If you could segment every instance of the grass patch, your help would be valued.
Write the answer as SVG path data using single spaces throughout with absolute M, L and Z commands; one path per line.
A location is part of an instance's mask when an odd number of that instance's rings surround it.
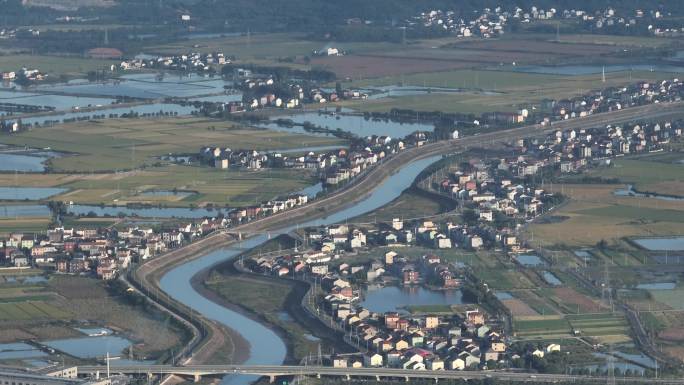
M 17 71 L 22 68 L 36 68 L 52 77 L 59 77 L 60 75 L 73 76 L 82 76 L 88 72 L 108 68 L 113 64 L 117 64 L 117 62 L 112 60 L 103 60 L 91 58 L 74 57 L 39 55 L 6 55 L 0 57 L 0 72 L 4 72 Z
M 648 291 L 652 297 L 655 301 L 666 305 L 673 309 L 684 309 L 684 289 L 674 289 L 672 290 L 650 290 Z
M 70 314 L 54 306 L 42 301 L 17 301 L 13 302 L 0 303 L 0 321 L 18 321 L 20 320 L 33 321 L 49 319 L 63 319 L 68 318 Z
M 175 119 L 112 119 L 101 121 L 78 122 L 46 128 L 37 128 L 17 134 L 0 138 L 1 143 L 39 148 L 50 147 L 54 150 L 72 153 L 76 155 L 57 158 L 51 161 L 52 169 L 56 171 L 73 171 L 82 172 L 109 171 L 154 166 L 160 163 L 158 157 L 171 153 L 198 153 L 202 147 L 207 146 L 237 149 L 258 150 L 282 149 L 339 144 L 344 145 L 342 141 L 333 137 L 312 136 L 247 128 L 230 122 L 199 118 L 179 118 Z
M 453 313 L 451 306 L 447 305 L 412 305 L 405 308 L 412 314 L 449 314 Z
M 205 285 L 224 299 L 241 307 L 263 318 L 268 322 L 280 328 L 291 337 L 295 358 L 300 359 L 316 352 L 319 342 L 312 340 L 306 329 L 292 320 L 278 315 L 284 311 L 286 301 L 292 290 L 290 285 L 272 280 L 266 281 L 257 280 L 246 277 L 225 276 L 214 271 L 205 281 Z

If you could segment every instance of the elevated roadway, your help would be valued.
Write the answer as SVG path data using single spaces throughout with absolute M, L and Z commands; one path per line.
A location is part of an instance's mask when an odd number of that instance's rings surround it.
M 174 375 L 193 378 L 197 381 L 204 376 L 222 376 L 232 374 L 265 376 L 274 381 L 277 377 L 293 376 L 340 377 L 346 378 L 403 379 L 407 381 L 414 379 L 449 380 L 494 379 L 512 381 L 545 383 L 566 382 L 575 382 L 583 384 L 592 383 L 607 383 L 607 377 L 603 376 L 570 375 L 564 374 L 537 374 L 508 371 L 496 371 L 414 370 L 387 368 L 338 368 L 318 366 L 289 366 L 243 365 L 195 365 L 181 366 L 159 365 L 123 365 L 109 368 L 112 374 L 142 375 Z M 666 384 L 680 385 L 684 384 L 684 379 L 679 378 L 615 377 L 615 383 Z M 107 366 L 78 366 L 78 375 L 102 375 L 107 372 Z

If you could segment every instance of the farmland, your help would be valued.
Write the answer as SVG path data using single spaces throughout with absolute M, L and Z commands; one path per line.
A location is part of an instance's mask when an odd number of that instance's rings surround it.
M 46 281 L 35 284 L 5 282 L 4 275 L 0 279 L 0 342 L 11 342 L 20 339 L 48 339 L 72 337 L 80 335 L 74 328 L 85 322 L 104 326 L 122 333 L 139 343 L 139 353 L 155 355 L 175 346 L 184 338 L 182 332 L 157 311 L 147 310 L 131 305 L 117 293 L 110 290 L 103 282 L 83 277 L 52 276 Z M 10 276 L 16 276 L 15 272 L 7 272 Z
M 516 332 L 516 336 L 523 340 L 532 339 L 549 339 L 569 337 L 574 334 L 576 334 L 595 339 L 604 343 L 621 343 L 630 341 L 629 332 L 629 326 L 623 316 L 619 314 L 584 314 L 582 315 L 570 315 L 564 316 L 560 315 L 519 317 L 515 320 L 514 325 Z
M 622 237 L 631 236 L 678 235 L 684 209 L 684 201 L 666 201 L 652 198 L 615 196 L 613 192 L 624 187 L 623 185 L 554 185 L 550 190 L 563 193 L 571 199 L 554 214 L 568 219 L 555 223 L 535 224 L 530 226 L 529 233 L 534 235 L 537 241 L 547 245 L 588 246 L 594 245 L 601 240 L 615 242 Z
M 52 174 L 0 174 L 0 184 L 41 187 L 62 187 L 70 190 L 51 199 L 94 204 L 123 204 L 130 203 L 161 204 L 180 207 L 215 205 L 245 205 L 273 198 L 284 193 L 297 191 L 313 183 L 314 176 L 308 171 L 279 169 L 250 171 L 222 170 L 206 167 L 172 164 L 159 158 L 170 153 L 197 154 L 203 146 L 216 146 L 238 149 L 282 149 L 337 144 L 341 145 L 345 143 L 335 138 L 309 136 L 245 128 L 225 122 L 194 118 L 170 120 L 115 120 L 83 122 L 48 128 L 36 129 L 13 136 L 5 136 L 0 139 L 3 143 L 41 148 L 48 147 L 68 154 L 51 160 Z M 191 195 L 144 195 L 147 190 L 192 191 Z
M 8 55 L 0 56 L 0 72 L 17 71 L 22 68 L 36 68 L 47 74 L 51 77 L 55 77 L 55 80 L 61 76 L 74 77 L 81 77 L 85 76 L 87 72 L 107 69 L 117 62 L 110 60 L 103 60 L 87 58 L 50 56 L 46 55 L 28 55 L 21 54 L 17 55 Z
M 69 317 L 69 313 L 59 309 L 42 301 L 22 301 L 20 302 L 14 302 L 0 303 L 0 321 L 42 320 L 51 319 L 64 319 Z
M 180 119 L 116 119 L 73 123 L 54 127 L 38 128 L 15 135 L 0 138 L 2 143 L 41 148 L 50 147 L 54 150 L 74 154 L 52 160 L 52 170 L 57 171 L 84 172 L 111 171 L 153 166 L 160 162 L 159 157 L 171 153 L 198 153 L 203 146 L 222 147 L 252 150 L 283 149 L 338 144 L 344 143 L 333 137 L 318 137 L 246 128 L 232 123 L 199 118 L 182 118 Z
M 586 75 L 554 75 L 534 73 L 513 72 L 509 70 L 484 69 L 486 70 L 461 69 L 449 71 L 390 76 L 353 82 L 366 87 L 403 84 L 407 86 L 426 87 L 444 87 L 462 90 L 458 92 L 443 93 L 435 92 L 423 95 L 393 96 L 370 101 L 345 103 L 344 106 L 370 112 L 381 111 L 388 111 L 394 108 L 405 108 L 419 110 L 467 113 L 479 113 L 491 111 L 513 111 L 523 106 L 534 105 L 545 99 L 552 98 L 559 99 L 581 95 L 591 90 L 603 87 L 600 74 Z M 676 75 L 668 73 L 636 71 L 630 72 L 624 71 L 607 74 L 606 83 L 614 86 L 625 85 L 638 80 L 653 80 L 671 78 Z
M 621 159 L 616 161 L 613 167 L 595 170 L 590 174 L 605 178 L 616 178 L 626 183 L 633 184 L 636 190 L 652 192 L 670 195 L 679 195 L 683 194 L 684 188 L 684 168 L 677 162 L 684 159 L 684 155 L 680 153 L 667 153 L 637 157 L 639 158 Z

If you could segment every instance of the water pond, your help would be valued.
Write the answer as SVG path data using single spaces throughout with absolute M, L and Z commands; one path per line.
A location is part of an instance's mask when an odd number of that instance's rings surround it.
M 551 272 L 547 271 L 543 271 L 542 274 L 543 279 L 549 284 L 554 286 L 558 286 L 562 285 L 562 281 L 555 275 Z
M 0 187 L 0 200 L 39 200 L 48 198 L 52 196 L 60 194 L 68 190 L 67 189 L 61 188 L 39 187 Z
M 35 284 L 40 283 L 47 282 L 47 277 L 40 275 L 21 275 L 17 276 L 4 276 L 0 277 L 0 283 L 13 284 Z
M 52 214 L 47 206 L 39 205 L 2 205 L 0 208 L 0 218 L 14 218 L 37 217 L 48 217 Z
M 87 216 L 93 213 L 98 217 L 110 216 L 115 217 L 122 213 L 127 216 L 135 216 L 147 218 L 193 218 L 216 217 L 221 213 L 226 213 L 230 210 L 222 209 L 211 210 L 209 209 L 173 208 L 146 207 L 136 208 L 128 208 L 130 207 L 83 205 L 76 204 L 67 206 L 67 211 L 72 214 L 77 215 Z
M 160 190 L 151 190 L 140 193 L 141 196 L 158 197 L 167 197 L 172 196 L 176 197 L 180 200 L 195 194 L 194 192 L 188 191 L 182 191 Z
M 154 99 L 172 97 L 186 98 L 221 93 L 225 91 L 224 86 L 232 86 L 233 82 L 228 82 L 219 77 L 211 78 L 193 74 L 179 76 L 167 74 L 160 75 L 151 73 L 125 75 L 119 79 L 102 83 L 93 83 L 83 80 L 71 81 L 65 84 L 40 86 L 39 90 L 61 92 L 84 95 L 143 98 L 141 99 Z
M 605 68 L 606 73 L 626 71 L 652 71 L 665 72 L 680 73 L 684 72 L 684 67 L 672 65 L 627 64 L 616 64 L 612 65 L 572 65 L 550 66 L 533 65 L 527 66 L 518 66 L 506 68 L 514 72 L 534 73 L 556 75 L 584 75 L 601 74 Z
M 673 282 L 661 282 L 659 283 L 645 283 L 639 284 L 635 287 L 638 289 L 649 290 L 671 290 L 675 288 L 677 283 Z
M 111 355 L 118 355 L 122 353 L 124 349 L 130 346 L 131 342 L 127 339 L 117 336 L 98 336 L 96 337 L 88 337 L 72 338 L 46 341 L 42 342 L 45 345 L 76 357 L 86 359 L 106 356 L 108 352 Z
M 651 198 L 669 201 L 680 201 L 684 200 L 684 197 L 671 196 L 663 195 L 655 193 L 643 193 L 635 191 L 632 185 L 627 185 L 626 189 L 619 189 L 613 192 L 613 195 L 623 197 L 623 196 L 632 197 L 638 197 Z
M 304 194 L 308 196 L 310 198 L 314 198 L 318 195 L 317 194 L 324 191 L 323 183 L 319 181 L 319 183 L 313 185 L 305 188 L 297 192 L 299 194 Z
M 82 108 L 92 106 L 104 106 L 113 103 L 115 99 L 107 98 L 85 97 L 60 95 L 10 91 L 4 90 L 0 90 L 0 103 L 5 103 L 22 104 L 36 106 L 46 106 L 53 107 L 57 110 L 67 110 L 76 107 Z
M 0 154 L 0 171 L 34 172 L 41 172 L 45 170 L 44 162 L 53 155 L 45 153 L 40 154 L 38 153 L 12 153 L 4 152 Z
M 381 313 L 395 311 L 406 312 L 403 308 L 414 305 L 454 305 L 463 303 L 462 294 L 461 290 L 435 291 L 420 287 L 408 287 L 386 286 L 381 288 L 369 288 L 364 294 L 364 298 L 360 305 L 365 308 L 373 312 Z
M 666 255 L 661 255 L 651 256 L 651 257 L 656 263 L 661 264 L 684 264 L 684 255 L 672 255 L 664 254 Z
M 15 359 L 33 358 L 40 357 L 44 357 L 48 354 L 31 345 L 24 343 L 4 343 L 0 345 L 0 360 Z
M 529 255 L 524 254 L 520 255 L 517 255 L 515 258 L 518 262 L 524 266 L 531 267 L 541 266 L 545 264 L 544 263 L 538 256 L 534 255 Z
M 394 138 L 402 138 L 416 131 L 434 131 L 434 125 L 423 123 L 406 123 L 387 120 L 371 119 L 367 119 L 362 115 L 355 115 L 344 113 L 337 114 L 313 112 L 308 112 L 304 113 L 287 115 L 281 115 L 274 118 L 288 119 L 297 124 L 301 124 L 308 122 L 315 126 L 335 130 L 339 129 L 353 134 L 360 137 L 365 137 L 375 135 L 381 136 L 385 135 Z M 299 126 L 288 127 L 279 125 L 273 121 L 266 123 L 261 123 L 256 126 L 279 131 L 293 132 L 311 135 L 312 133 L 306 131 L 303 127 Z
M 95 328 L 76 328 L 78 331 L 90 337 L 109 335 L 113 334 L 113 331 L 107 328 L 103 328 L 97 327 Z
M 677 236 L 679 237 L 657 238 L 646 238 L 634 239 L 634 242 L 640 246 L 648 250 L 655 251 L 684 251 L 684 236 Z
M 68 112 L 22 118 L 23 124 L 44 125 L 50 125 L 61 124 L 65 121 L 77 120 L 81 119 L 85 120 L 92 119 L 94 116 L 115 117 L 121 116 L 125 114 L 136 113 L 140 115 L 156 115 L 160 114 L 167 115 L 174 114 L 181 115 L 189 115 L 196 109 L 191 106 L 183 106 L 179 104 L 167 103 L 153 103 L 124 107 L 115 107 L 93 111 Z

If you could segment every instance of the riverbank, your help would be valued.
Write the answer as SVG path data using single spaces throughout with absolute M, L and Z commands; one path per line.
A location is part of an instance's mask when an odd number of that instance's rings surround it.
M 131 276 L 144 292 L 151 298 L 169 311 L 186 320 L 186 325 L 195 323 L 199 325 L 192 328 L 193 338 L 186 348 L 187 352 L 178 353 L 179 358 L 188 357 L 188 362 L 197 363 L 208 363 L 229 343 L 231 347 L 225 358 L 236 363 L 244 363 L 249 356 L 250 345 L 239 333 L 227 326 L 197 315 L 192 309 L 174 299 L 160 289 L 160 279 L 169 271 L 179 266 L 202 256 L 207 253 L 223 248 L 234 242 L 234 238 L 222 233 L 215 233 L 190 245 L 171 251 L 163 256 L 149 261 L 135 270 Z
M 193 288 L 206 298 L 220 305 L 240 313 L 257 322 L 264 324 L 276 333 L 285 343 L 287 350 L 285 363 L 297 365 L 309 354 L 316 355 L 318 342 L 324 351 L 333 351 L 343 353 L 349 353 L 357 351 L 345 342 L 342 334 L 330 328 L 303 308 L 302 302 L 311 287 L 307 282 L 263 276 L 239 269 L 234 258 L 213 267 L 205 270 L 191 279 Z M 259 292 L 261 303 L 254 301 L 245 302 L 245 296 L 240 296 L 238 302 L 236 297 L 221 294 L 222 289 L 231 288 L 238 279 L 246 286 L 257 289 L 263 287 Z M 265 291 L 274 287 L 278 294 L 273 293 L 264 299 Z M 287 288 L 287 293 L 276 299 L 282 288 Z

